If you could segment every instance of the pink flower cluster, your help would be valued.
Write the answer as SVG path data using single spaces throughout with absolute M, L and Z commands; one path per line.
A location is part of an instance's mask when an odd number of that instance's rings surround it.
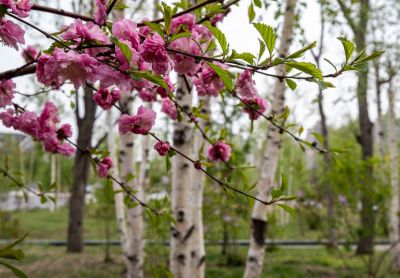
M 6 127 L 11 127 L 27 134 L 36 140 L 41 142 L 46 152 L 63 154 L 65 156 L 69 156 L 73 154 L 75 150 L 70 144 L 62 142 L 63 140 L 72 136 L 71 126 L 69 124 L 65 124 L 57 129 L 57 124 L 59 123 L 59 119 L 56 106 L 51 102 L 46 102 L 43 110 L 38 117 L 34 112 L 26 111 L 20 114 L 16 115 L 14 110 L 12 108 L 0 113 L 0 119 Z
M 261 115 L 263 113 L 268 109 L 269 103 L 264 99 L 258 96 L 258 92 L 255 86 L 255 82 L 252 78 L 252 70 L 247 69 L 241 73 L 238 77 L 236 83 L 236 89 L 238 93 L 242 96 L 243 101 L 246 105 L 243 111 L 249 115 L 250 120 L 257 120 Z
M 9 20 L 5 20 L 4 17 L 0 19 L 0 40 L 4 45 L 12 47 L 18 50 L 18 43 L 23 44 L 25 43 L 24 35 L 25 31 L 18 25 Z
M 97 60 L 87 54 L 80 54 L 73 51 L 65 52 L 61 48 L 56 48 L 51 56 L 49 55 L 42 55 L 38 60 L 36 72 L 38 81 L 46 85 L 58 87 L 66 81 L 69 80 L 73 83 L 77 90 L 80 86 L 85 87 L 87 82 L 95 81 L 95 75 L 98 64 Z
M 154 145 L 154 149 L 157 151 L 160 156 L 164 156 L 169 152 L 170 148 L 170 144 L 168 142 L 164 141 L 159 141 Z
M 137 134 L 147 135 L 155 123 L 156 113 L 150 109 L 143 106 L 140 106 L 136 115 L 134 116 L 127 115 L 125 114 L 120 117 L 119 122 L 119 130 L 120 134 L 125 134 L 131 132 Z
M 110 169 L 114 166 L 112 159 L 109 157 L 104 157 L 97 165 L 97 170 L 99 177 L 104 178 L 106 178 L 109 174 Z
M 39 53 L 39 52 L 34 46 L 30 45 L 23 49 L 22 56 L 27 63 L 32 61 L 36 59 L 38 57 Z
M 219 141 L 209 147 L 208 150 L 208 158 L 212 161 L 217 162 L 219 161 L 226 162 L 230 159 L 231 153 L 231 147 L 227 144 L 222 141 Z
M 245 106 L 244 111 L 244 112 L 248 114 L 250 119 L 252 120 L 256 120 L 268 109 L 269 105 L 269 103 L 264 99 L 256 95 L 257 96 L 255 96 L 251 98 L 244 98 L 243 101 L 249 106 Z
M 107 5 L 106 7 L 108 1 L 106 0 L 96 0 L 95 4 L 94 13 L 95 22 L 98 24 L 102 25 L 105 23 L 107 14 L 106 13 L 107 9 Z
M 2 108 L 8 105 L 10 105 L 12 104 L 12 100 L 14 96 L 16 86 L 14 82 L 11 80 L 0 80 L 0 108 Z
M 198 75 L 192 79 L 194 84 L 195 84 L 198 94 L 198 95 L 203 96 L 207 96 L 205 95 L 217 97 L 219 94 L 225 87 L 223 82 L 212 68 L 206 64 L 203 64 L 202 68 Z M 227 68 L 223 65 L 218 63 L 217 65 L 223 68 Z
M 32 6 L 32 5 L 30 2 L 30 0 L 0 0 L 0 5 L 3 5 L 12 10 L 13 13 L 20 17 L 27 17 Z
M 119 101 L 121 97 L 121 93 L 119 89 L 117 88 L 113 88 L 110 92 L 110 89 L 106 88 L 100 88 L 93 96 L 93 100 L 102 108 L 106 110 L 109 110 L 115 103 Z

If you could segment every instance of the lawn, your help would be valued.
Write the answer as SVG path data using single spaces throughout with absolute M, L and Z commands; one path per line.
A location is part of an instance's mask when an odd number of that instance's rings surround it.
M 354 256 L 352 250 L 330 251 L 323 247 L 311 248 L 285 248 L 267 249 L 264 265 L 263 277 L 294 278 L 366 277 L 366 270 L 369 263 L 365 259 Z M 37 246 L 25 244 L 21 246 L 26 253 L 25 261 L 17 265 L 32 277 L 44 278 L 51 277 L 63 278 L 76 277 L 123 277 L 124 267 L 120 249 L 117 245 L 110 248 L 111 262 L 105 262 L 105 246 L 86 247 L 83 254 L 65 254 L 65 247 Z M 68 210 L 60 209 L 54 212 L 42 210 L 16 212 L 12 214 L 12 218 L 19 220 L 19 234 L 30 232 L 28 239 L 51 239 L 66 240 L 67 218 Z M 227 255 L 221 255 L 221 246 L 207 246 L 207 277 L 242 277 L 245 263 L 247 250 L 247 246 L 229 246 Z M 166 277 L 165 271 L 168 264 L 168 248 L 160 245 L 147 245 L 146 250 L 146 261 L 145 265 L 146 277 L 154 277 L 156 273 L 162 274 L 158 277 Z M 96 217 L 95 208 L 87 205 L 85 217 L 84 228 L 85 239 L 104 239 L 104 228 L 105 222 Z M 307 230 L 305 235 L 300 235 L 297 220 L 289 225 L 279 228 L 276 238 L 288 238 L 292 239 L 305 238 L 320 238 L 320 232 Z M 168 227 L 162 227 L 160 236 L 160 228 L 155 229 L 149 225 L 147 238 L 151 238 L 168 239 Z M 117 239 L 117 228 L 115 222 L 112 218 L 106 225 L 111 225 L 112 234 L 110 238 Z M 14 277 L 4 270 L 0 268 L 0 277 Z M 219 238 L 219 231 L 212 234 L 206 234 L 210 238 Z M 400 276 L 388 274 L 384 277 L 398 277 Z M 244 235 L 246 231 L 241 231 L 240 239 Z

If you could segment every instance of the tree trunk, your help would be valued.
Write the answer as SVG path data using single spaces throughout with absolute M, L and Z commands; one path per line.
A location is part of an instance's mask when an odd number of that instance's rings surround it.
M 394 93 L 392 90 L 392 86 L 391 82 L 389 83 L 388 98 L 389 109 L 388 114 L 388 142 L 390 158 L 390 165 L 391 173 L 390 177 L 391 191 L 391 197 L 389 211 L 389 236 L 391 248 L 392 260 L 392 264 L 393 270 L 398 271 L 400 270 L 400 251 L 399 216 L 400 207 L 399 202 L 399 187 L 398 164 L 398 129 L 396 123 Z
M 127 226 L 128 239 L 126 252 L 128 276 L 130 278 L 139 278 L 143 277 L 143 266 L 144 256 L 143 249 L 144 245 L 143 232 L 144 227 L 143 216 L 143 207 L 136 204 L 135 207 L 128 209 Z M 136 186 L 133 177 L 135 174 L 135 166 L 134 143 L 135 137 L 133 133 L 129 133 L 120 136 L 120 177 L 127 187 L 128 187 L 135 191 L 135 195 L 141 200 L 144 200 L 143 191 Z M 124 93 L 120 102 L 121 109 L 126 113 L 130 113 L 132 109 L 132 98 L 130 93 Z
M 254 204 L 252 215 L 252 232 L 244 277 L 247 278 L 260 277 L 261 275 L 264 258 L 265 249 L 264 248 L 265 236 L 267 228 L 267 206 L 257 201 Z M 258 198 L 264 200 L 269 199 L 273 184 L 278 160 L 279 150 L 281 147 L 281 135 L 278 129 L 272 125 L 269 125 L 267 133 L 267 143 L 261 175 L 258 185 Z M 292 31 L 294 23 L 296 0 L 287 0 L 281 37 L 281 41 L 279 51 L 279 56 L 287 56 L 289 53 L 289 49 L 292 39 Z M 275 84 L 272 106 L 272 113 L 277 115 L 283 113 L 284 109 L 284 95 L 286 87 L 284 82 L 277 80 Z M 276 71 L 285 70 L 282 66 Z
M 328 180 L 324 185 L 325 189 L 325 193 L 324 191 L 326 201 L 327 211 L 326 211 L 328 227 L 328 247 L 336 247 L 336 237 L 335 214 L 335 208 L 333 184 Z M 324 140 L 323 145 L 326 150 L 329 150 L 329 139 L 328 128 L 327 126 L 323 103 L 323 93 L 321 89 L 319 89 L 318 102 L 318 106 L 321 119 L 321 134 Z M 329 153 L 324 153 L 323 157 L 326 169 L 328 170 L 332 166 L 332 162 Z
M 205 251 L 204 236 L 203 217 L 202 213 L 203 207 L 203 195 L 205 176 L 201 171 L 193 171 L 192 195 L 193 213 L 193 223 L 194 227 L 191 248 L 192 270 L 191 270 L 193 278 L 203 278 L 205 275 Z M 198 152 L 204 143 L 204 149 L 207 149 L 207 143 L 202 136 L 200 131 L 197 130 L 195 134 L 194 151 L 194 157 L 198 157 Z M 210 98 L 206 96 L 207 97 L 199 97 L 200 102 L 203 102 L 201 113 L 210 117 Z M 210 125 L 210 122 L 199 118 L 199 125 L 203 130 Z
M 114 198 L 116 218 L 118 227 L 118 231 L 121 243 L 121 245 L 124 255 L 127 251 L 127 244 L 128 238 L 127 231 L 126 214 L 124 202 L 124 195 L 123 191 L 118 193 L 114 194 Z M 107 124 L 108 128 L 107 141 L 108 150 L 112 159 L 116 164 L 117 158 L 116 148 L 115 135 L 113 131 L 114 127 L 113 126 L 113 115 L 112 110 L 107 110 Z M 119 176 L 118 167 L 114 167 L 111 174 L 114 176 Z M 113 182 L 113 190 L 118 192 L 121 188 L 117 183 Z
M 85 199 L 85 189 L 88 179 L 90 162 L 88 158 L 84 153 L 77 151 L 75 155 L 73 170 L 73 185 L 70 198 L 69 213 L 69 219 L 67 243 L 67 252 L 82 252 L 83 248 L 83 222 Z M 77 144 L 80 149 L 86 150 L 91 147 L 91 143 L 95 118 L 96 104 L 92 99 L 92 90 L 87 87 L 84 90 L 84 105 L 85 109 L 83 118 L 80 119 L 78 91 L 76 94 L 76 115 L 78 126 L 78 133 Z
M 175 278 L 182 278 L 191 277 L 191 250 L 190 245 L 194 227 L 192 223 L 192 204 L 190 199 L 192 190 L 192 173 L 193 166 L 186 159 L 179 156 L 174 156 L 172 170 L 172 211 L 177 223 L 171 228 L 170 268 Z M 173 143 L 174 147 L 183 153 L 188 154 L 192 153 L 193 143 L 193 137 L 191 124 L 184 120 L 181 122 L 174 122 Z M 191 95 L 192 85 L 187 86 L 183 75 L 178 75 L 178 81 L 176 95 L 176 100 L 182 107 L 188 111 L 190 110 L 192 99 Z
M 361 192 L 361 202 L 362 206 L 360 214 L 361 224 L 356 253 L 360 255 L 363 254 L 371 254 L 373 251 L 373 240 L 375 232 L 375 214 L 373 208 L 373 168 L 371 164 L 367 162 L 366 164 L 365 171 L 366 176 L 362 183 L 365 186 Z M 357 92 L 359 112 L 359 122 L 361 134 L 360 140 L 362 149 L 362 159 L 366 161 L 372 157 L 373 153 L 373 127 L 369 117 L 368 108 L 367 90 L 368 88 L 368 71 L 358 73 L 358 79 Z M 358 51 L 360 51 L 366 47 L 366 37 L 368 24 L 369 0 L 360 0 L 360 16 L 358 28 L 354 32 Z

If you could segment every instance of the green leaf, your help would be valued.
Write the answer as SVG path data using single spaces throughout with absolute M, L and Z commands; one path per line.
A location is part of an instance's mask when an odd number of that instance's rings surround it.
M 18 260 L 22 260 L 24 256 L 23 252 L 12 253 L 11 258 L 10 255 L 11 254 L 10 251 L 12 250 L 17 251 L 19 250 L 14 250 L 13 247 L 14 247 L 23 241 L 28 235 L 28 233 L 11 243 L 0 249 L 0 258 L 13 259 Z
M 287 61 L 286 60 L 285 64 L 291 67 L 301 71 L 310 75 L 320 80 L 324 79 L 323 78 L 321 71 L 315 65 L 311 63 L 305 62 Z
M 323 59 L 330 64 L 335 70 L 336 73 L 337 71 L 337 67 L 329 60 L 325 58 Z
M 43 204 L 47 202 L 47 199 L 45 195 L 41 195 L 40 197 L 40 201 L 42 205 Z
M 258 60 L 260 60 L 265 51 L 266 47 L 265 43 L 262 40 L 258 39 L 260 48 L 259 47 L 259 51 Z
M 284 194 L 283 193 L 280 189 L 274 189 L 271 191 L 271 195 L 273 200 L 277 199 Z
M 286 57 L 285 59 L 294 59 L 299 58 L 307 51 L 315 47 L 317 43 L 314 40 L 314 42 L 300 49 Z
M 325 144 L 324 143 L 324 139 L 322 135 L 316 132 L 311 132 L 312 135 L 318 140 L 321 145 Z
M 254 23 L 253 25 L 257 30 L 260 34 L 262 38 L 266 45 L 271 57 L 275 46 L 277 36 L 273 28 L 263 23 Z
M 317 83 L 321 89 L 322 90 L 324 90 L 328 88 L 335 88 L 335 87 L 331 82 L 327 82 L 323 80 L 316 79 L 312 80 Z
M 298 136 L 299 136 L 303 133 L 304 129 L 303 125 L 302 127 L 301 125 L 298 131 Z
M 131 61 L 132 55 L 132 53 L 129 47 L 125 43 L 121 42 L 117 39 L 115 38 L 111 38 L 111 41 L 120 49 L 126 60 L 129 66 Z
M 254 64 L 254 61 L 255 57 L 252 53 L 246 52 L 241 53 L 237 53 L 236 50 L 232 50 L 232 54 L 230 56 L 227 60 L 229 61 L 236 60 L 242 60 L 250 64 Z
M 160 24 L 154 23 L 147 21 L 142 22 L 147 26 L 153 31 L 154 31 L 159 34 L 163 39 L 164 37 L 164 32 L 162 26 Z
M 170 32 L 170 27 L 172 19 L 172 16 L 173 12 L 170 6 L 166 5 L 163 1 L 162 5 L 163 9 L 162 10 L 164 18 L 164 23 L 167 36 Z
M 297 87 L 297 83 L 291 79 L 285 79 L 285 81 L 288 86 L 291 90 L 295 90 Z
M 253 22 L 253 19 L 254 21 L 256 15 L 254 9 L 253 3 L 251 3 L 248 8 L 248 13 L 249 23 Z
M 108 179 L 105 184 L 104 189 L 104 195 L 106 196 L 107 200 L 107 201 L 112 202 L 114 199 L 114 193 L 115 195 L 113 188 L 113 182 L 109 179 Z
M 262 6 L 262 4 L 261 0 L 253 0 L 254 5 L 259 8 L 263 7 Z
M 189 32 L 181 32 L 177 34 L 175 34 L 170 38 L 170 42 L 177 40 L 184 37 L 190 37 L 192 34 Z
M 20 278 L 28 278 L 28 276 L 22 271 L 16 267 L 11 265 L 11 264 L 8 263 L 3 261 L 0 261 L 0 264 L 3 265 L 12 271 L 14 275 Z
M 275 204 L 277 205 L 283 209 L 287 212 L 293 217 L 295 217 L 296 213 L 295 209 L 290 206 L 286 204 Z
M 385 51 L 374 51 L 373 53 L 367 56 L 362 58 L 357 61 L 357 64 L 366 62 L 377 58 L 382 55 Z
M 210 23 L 211 22 L 205 22 L 204 25 L 205 26 L 209 29 L 215 38 L 218 42 L 221 47 L 224 56 L 225 55 L 228 53 L 229 49 L 229 45 L 227 42 L 226 36 L 225 35 L 222 31 L 217 28 L 212 26 Z
M 165 81 L 163 77 L 159 75 L 154 74 L 150 72 L 144 71 L 131 71 L 131 78 L 135 80 L 136 80 L 137 77 L 145 79 L 151 82 L 160 86 L 165 89 L 169 90 L 168 86 Z
M 280 191 L 284 193 L 284 191 L 285 193 L 288 187 L 288 182 L 286 176 L 282 174 L 281 176 L 281 180 Z
M 169 156 L 167 154 L 166 159 L 166 167 L 168 173 L 171 169 L 171 160 Z
M 228 70 L 223 69 L 217 65 L 214 64 L 210 62 L 207 62 L 207 63 L 217 74 L 221 79 L 223 82 L 225 86 L 228 91 L 232 91 L 234 87 L 232 79 L 230 74 Z
M 340 40 L 343 46 L 345 54 L 346 60 L 346 65 L 352 55 L 354 51 L 355 47 L 354 43 L 353 43 L 345 38 L 343 37 L 339 37 L 338 40 Z

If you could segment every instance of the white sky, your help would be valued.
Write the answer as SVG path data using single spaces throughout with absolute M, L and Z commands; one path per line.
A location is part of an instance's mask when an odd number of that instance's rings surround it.
M 358 111 L 354 88 L 356 83 L 356 76 L 351 73 L 347 73 L 342 76 L 331 81 L 337 88 L 325 90 L 325 108 L 329 125 L 339 126 L 347 122 L 349 118 L 356 119 Z M 248 23 L 247 10 L 250 0 L 242 0 L 239 7 L 235 7 L 223 23 L 218 25 L 226 35 L 231 47 L 240 52 L 251 52 L 256 54 L 258 50 L 257 31 Z M 318 91 L 317 85 L 301 80 L 296 91 L 287 90 L 287 104 L 292 112 L 291 119 L 301 124 L 306 128 L 310 128 L 319 120 L 319 116 L 316 103 L 313 103 Z M 319 20 L 319 8 L 315 0 L 307 0 L 307 8 L 302 8 L 301 25 L 305 30 L 308 41 L 318 40 L 320 27 Z M 339 67 L 343 55 L 340 42 L 335 39 L 341 35 L 345 35 L 341 30 L 336 34 L 326 34 L 326 44 L 324 57 L 328 58 L 332 61 L 336 61 Z M 25 64 L 19 52 L 0 45 L 0 72 Z M 33 10 L 27 21 L 37 20 L 44 29 L 52 32 L 56 30 L 54 17 Z M 257 76 L 256 80 L 260 93 L 267 97 L 271 95 L 274 79 Z M 34 89 L 30 86 L 32 78 L 27 77 L 16 79 L 17 86 L 20 91 L 26 93 L 32 93 Z M 27 41 L 35 44 L 50 45 L 46 38 L 30 30 L 28 35 L 33 38 Z M 269 9 L 262 14 L 263 22 L 275 27 L 279 24 L 273 18 L 273 10 Z M 374 92 L 374 87 L 370 89 L 370 114 L 373 121 L 376 117 L 376 110 Z M 62 103 L 69 99 L 64 97 L 61 92 L 54 92 L 50 94 L 52 99 Z M 74 124 L 73 112 L 69 111 L 62 120 Z M 22 102 L 32 109 L 36 109 L 37 105 L 29 100 L 25 100 Z M 298 43 L 301 38 L 295 38 L 295 44 L 291 49 L 296 50 L 302 46 Z M 332 67 L 323 64 L 323 73 L 331 73 Z M 70 110 L 68 102 L 64 110 Z M 6 129 L 0 122 L 0 130 Z M 305 59 L 312 61 L 312 57 L 306 56 Z M 335 102 L 339 98 L 346 101 Z M 165 121 L 158 121 L 158 126 Z M 384 100 L 384 111 L 386 106 Z M 261 10 L 257 10 L 258 15 Z M 71 7 L 62 7 L 67 9 Z M 165 1 L 169 3 L 173 1 Z

